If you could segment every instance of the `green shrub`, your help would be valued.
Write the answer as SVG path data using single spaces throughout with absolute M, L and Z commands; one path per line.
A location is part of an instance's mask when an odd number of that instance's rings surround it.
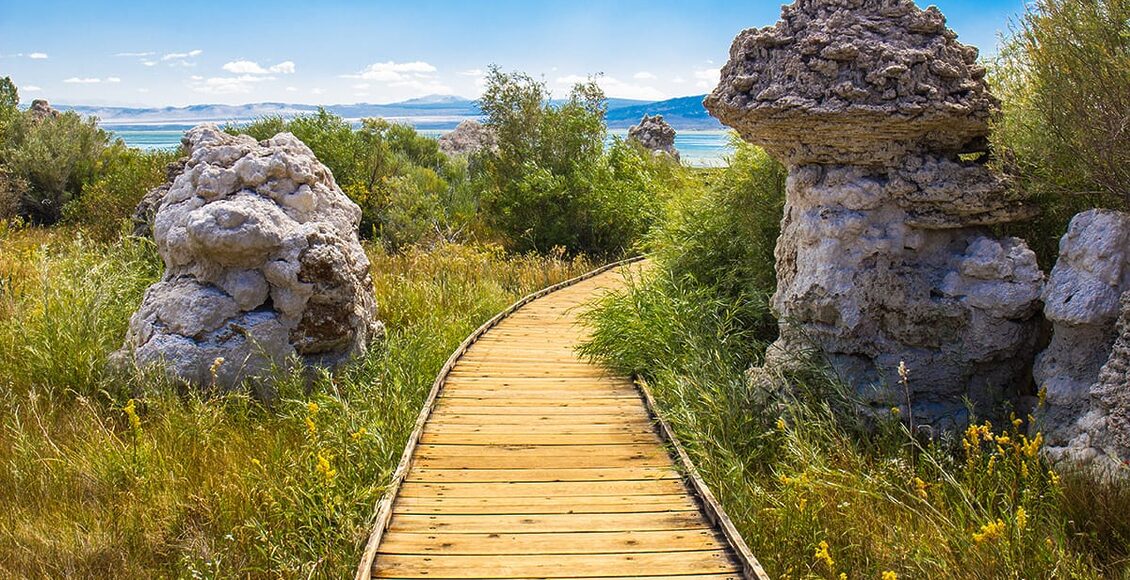
M 37 224 L 54 224 L 61 218 L 64 205 L 81 195 L 84 186 L 97 175 L 100 156 L 110 142 L 109 135 L 98 127 L 95 118 L 84 118 L 76 113 L 70 111 L 39 119 L 26 112 L 7 122 L 3 147 L 0 151 L 0 163 L 14 180 L 24 188 L 20 193 L 18 213 Z
M 631 249 L 655 219 L 670 186 L 656 177 L 662 173 L 653 166 L 663 162 L 621 144 L 605 150 L 605 97 L 594 81 L 577 84 L 563 103 L 554 103 L 545 85 L 522 73 L 505 73 L 493 66 L 488 74 L 480 106 L 487 118 L 486 125 L 497 134 L 497 150 L 483 153 L 476 171 L 488 223 L 518 251 L 549 251 L 555 247 L 596 255 L 613 255 Z
M 1017 177 L 1017 186 L 1037 203 L 1045 213 L 1034 223 L 1010 229 L 1028 239 L 1047 269 L 1054 263 L 1059 239 L 1074 213 L 1095 207 L 1125 208 L 1130 195 L 1130 78 L 1130 3 L 1125 0 L 1038 0 L 1032 4 L 1019 25 L 1004 42 L 989 76 L 995 93 L 1002 98 L 1002 114 L 994 126 L 993 145 L 1001 168 Z
M 149 190 L 164 183 L 167 178 L 167 166 L 181 154 L 177 151 L 162 150 L 146 151 L 127 147 L 119 141 L 103 152 L 99 164 L 98 176 L 84 188 L 82 196 L 64 207 L 65 222 L 81 226 L 88 234 L 101 240 L 113 240 L 124 230 L 138 203 Z

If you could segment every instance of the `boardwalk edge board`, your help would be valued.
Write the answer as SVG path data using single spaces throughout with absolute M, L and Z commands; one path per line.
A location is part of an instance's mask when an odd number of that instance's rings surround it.
M 488 331 L 525 305 L 539 298 L 620 267 L 642 260 L 645 256 L 638 256 L 611 263 L 571 279 L 555 284 L 526 296 L 493 317 L 468 336 L 452 354 L 440 371 L 418 416 L 414 429 L 407 442 L 401 459 L 389 485 L 377 505 L 373 527 L 355 576 L 356 580 L 367 580 L 372 578 L 372 569 L 381 540 L 391 518 L 393 505 L 401 484 L 408 473 L 413 455 L 425 425 L 448 376 L 458 361 L 474 343 Z
M 771 580 L 767 574 L 703 479 L 692 461 L 670 426 L 661 414 L 646 380 L 636 375 L 634 380 L 642 395 L 647 409 L 654 421 L 661 437 L 674 452 L 674 458 L 683 469 L 682 473 L 684 482 L 690 487 L 692 496 L 698 500 L 708 521 L 718 527 L 731 546 L 742 567 L 744 576 L 749 579 L 762 580 Z

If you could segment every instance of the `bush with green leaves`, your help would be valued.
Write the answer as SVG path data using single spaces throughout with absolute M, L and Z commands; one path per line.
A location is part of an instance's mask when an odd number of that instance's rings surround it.
M 1028 239 L 1046 269 L 1054 263 L 1058 241 L 1074 213 L 1095 207 L 1125 208 L 1130 195 L 1130 0 L 1036 0 L 1003 45 L 990 74 L 994 92 L 1002 99 L 1002 114 L 994 126 L 993 145 L 1000 167 L 1017 178 L 1017 186 L 1044 210 L 1035 224 L 1022 224 L 1015 232 Z
M 149 190 L 166 182 L 168 165 L 176 160 L 180 153 L 175 150 L 158 150 L 148 151 L 127 147 L 119 141 L 107 148 L 100 157 L 98 175 L 84 187 L 82 196 L 66 205 L 64 209 L 64 221 L 81 227 L 89 234 L 101 240 L 112 240 L 123 232 L 138 203 Z
M 593 80 L 575 85 L 564 102 L 554 102 L 545 84 L 521 73 L 506 73 L 493 66 L 488 74 L 480 106 L 487 119 L 485 124 L 497 134 L 497 149 L 481 153 L 476 178 L 481 187 L 487 222 L 517 250 L 545 252 L 560 246 L 569 251 L 597 255 L 614 255 L 632 248 L 657 218 L 669 185 L 659 177 L 671 170 L 639 149 L 618 142 L 605 149 L 607 131 L 604 121 L 606 102 L 603 92 Z
M 96 118 L 83 117 L 71 111 L 40 117 L 28 112 L 13 112 L 12 102 L 18 102 L 18 92 L 8 78 L 0 83 L 0 121 L 3 137 L 0 141 L 0 167 L 5 175 L 7 194 L 2 197 L 18 198 L 14 212 L 36 224 L 54 224 L 61 218 L 65 204 L 80 196 L 85 185 L 97 175 L 102 152 L 111 144 L 109 134 L 98 127 Z

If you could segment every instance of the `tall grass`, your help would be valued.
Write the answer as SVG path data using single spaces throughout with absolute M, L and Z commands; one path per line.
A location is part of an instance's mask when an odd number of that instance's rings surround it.
M 352 573 L 368 531 L 374 505 L 386 486 L 430 384 L 450 352 L 476 326 L 521 295 L 589 269 L 584 259 L 510 256 L 496 248 L 450 245 L 389 255 L 376 246 L 369 247 L 378 302 L 389 335 L 362 360 L 337 376 L 321 376 L 310 388 L 304 376 L 279 376 L 278 397 L 268 404 L 237 394 L 210 397 L 177 393 L 156 377 L 118 376 L 105 367 L 106 356 L 120 345 L 128 318 L 161 266 L 149 243 L 130 240 L 114 247 L 72 238 L 67 230 L 0 231 L 0 498 L 0 578 L 140 578 L 144 577 L 339 578 Z

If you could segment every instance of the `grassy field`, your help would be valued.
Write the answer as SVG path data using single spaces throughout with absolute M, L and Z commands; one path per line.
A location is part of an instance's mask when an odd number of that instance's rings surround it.
M 412 250 L 394 256 L 369 246 L 381 317 L 388 327 L 388 338 L 346 373 L 322 377 L 310 388 L 301 376 L 281 377 L 278 398 L 268 405 L 239 394 L 204 396 L 180 393 L 157 377 L 119 376 L 106 367 L 106 356 L 120 345 L 128 318 L 145 288 L 161 274 L 160 262 L 150 242 L 124 238 L 116 246 L 85 241 L 70 229 L 0 230 L 0 461 L 0 578 L 143 578 L 147 577 L 340 578 L 353 573 L 378 499 L 394 468 L 428 388 L 448 355 L 470 331 L 521 295 L 591 269 L 585 259 L 513 256 L 491 246 L 442 245 L 429 252 Z

